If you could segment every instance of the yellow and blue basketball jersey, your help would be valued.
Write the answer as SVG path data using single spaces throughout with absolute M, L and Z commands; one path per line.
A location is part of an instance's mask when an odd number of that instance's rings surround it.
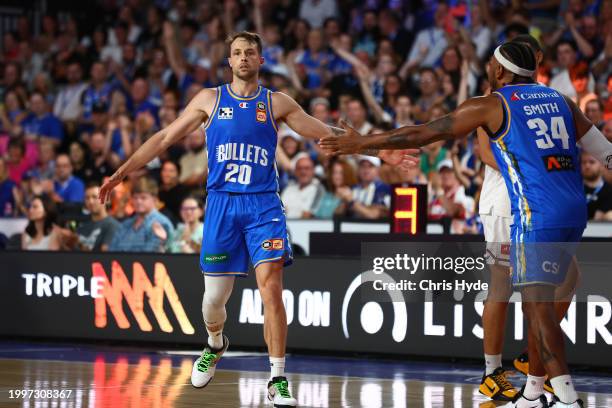
M 494 136 L 492 146 L 494 155 L 507 186 L 510 197 L 515 226 L 526 232 L 536 229 L 574 227 L 585 227 L 587 216 L 574 121 L 570 108 L 562 95 L 553 89 L 537 84 L 521 84 L 502 87 L 494 93 L 502 100 L 504 112 L 504 123 L 499 135 Z
M 541 284 L 560 284 L 565 279 L 567 268 L 570 264 L 575 246 L 566 244 L 579 242 L 586 224 L 587 216 L 573 114 L 564 97 L 553 89 L 537 84 L 518 84 L 503 87 L 494 92 L 502 101 L 504 116 L 502 128 L 492 139 L 492 150 L 507 187 L 510 198 L 514 220 L 511 230 L 511 263 L 513 270 L 513 284 L 518 285 Z
M 205 126 L 206 130 L 209 174 L 207 184 L 208 191 L 200 263 L 202 271 L 208 276 L 224 276 L 229 275 L 246 276 L 250 262 L 256 267 L 262 263 L 280 261 L 287 265 L 292 263 L 292 251 L 287 232 L 285 212 L 278 193 L 278 178 L 276 169 L 275 154 L 277 142 L 277 128 L 273 116 L 271 102 L 271 91 L 260 86 L 252 96 L 241 97 L 233 93 L 229 84 L 217 87 L 217 99 L 213 110 Z

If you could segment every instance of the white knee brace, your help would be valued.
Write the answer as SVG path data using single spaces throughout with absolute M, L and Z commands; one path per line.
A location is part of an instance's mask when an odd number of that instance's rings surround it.
M 212 277 L 204 275 L 205 289 L 203 298 L 202 309 L 204 321 L 207 326 L 213 326 L 224 323 L 226 319 L 226 311 L 225 306 L 231 294 L 235 278 L 234 276 L 222 277 Z

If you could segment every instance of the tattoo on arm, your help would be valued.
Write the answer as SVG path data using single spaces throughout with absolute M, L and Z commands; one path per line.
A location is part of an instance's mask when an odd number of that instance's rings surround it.
M 345 134 L 346 132 L 347 131 L 343 129 L 338 127 L 332 126 L 328 126 L 328 127 L 332 132 L 335 136 L 341 136 Z
M 454 121 L 453 121 L 452 115 L 448 114 L 427 124 L 428 128 L 437 132 L 446 134 L 451 132 Z

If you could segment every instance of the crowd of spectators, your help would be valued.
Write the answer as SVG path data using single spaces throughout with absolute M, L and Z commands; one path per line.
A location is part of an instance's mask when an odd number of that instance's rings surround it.
M 95 200 L 100 184 L 156 131 L 171 123 L 199 90 L 232 80 L 226 61 L 226 34 L 244 29 L 259 32 L 264 42 L 261 82 L 266 87 L 292 95 L 311 115 L 333 126 L 342 118 L 365 135 L 401 126 L 421 123 L 443 116 L 467 98 L 487 92 L 486 65 L 496 44 L 526 33 L 537 38 L 544 53 L 537 80 L 573 98 L 593 123 L 612 141 L 612 0 L 493 1 L 297 0 L 156 0 L 92 1 L 90 13 L 95 13 L 98 25 L 86 26 L 69 10 L 44 15 L 38 25 L 27 14 L 16 20 L 15 31 L 4 31 L 0 48 L 0 217 L 27 217 L 30 221 L 20 240 L 22 248 L 198 252 L 201 240 L 207 170 L 206 140 L 202 130 L 197 130 L 128 179 L 114 191 L 110 205 L 104 207 Z M 434 222 L 446 219 L 452 233 L 479 233 L 478 200 L 484 172 L 475 135 L 457 142 L 438 142 L 423 148 L 419 167 L 412 169 L 393 168 L 370 156 L 328 158 L 315 144 L 281 125 L 277 153 L 282 198 L 289 218 L 334 218 L 384 219 L 389 216 L 391 183 L 428 184 L 429 220 Z M 581 164 L 590 219 L 612 221 L 612 172 L 604 170 L 591 156 L 583 155 Z

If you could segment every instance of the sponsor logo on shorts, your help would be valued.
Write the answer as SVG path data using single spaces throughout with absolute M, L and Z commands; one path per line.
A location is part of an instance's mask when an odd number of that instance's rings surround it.
M 265 240 L 261 245 L 262 249 L 267 250 L 282 250 L 284 247 L 284 240 L 282 239 L 271 239 L 269 240 Z
M 564 171 L 573 171 L 575 168 L 573 160 L 571 156 L 563 155 L 551 155 L 547 156 L 544 156 L 543 159 L 547 172 Z
M 229 259 L 229 255 L 226 253 L 222 254 L 205 254 L 204 257 L 204 263 L 207 264 L 213 264 L 227 262 Z

